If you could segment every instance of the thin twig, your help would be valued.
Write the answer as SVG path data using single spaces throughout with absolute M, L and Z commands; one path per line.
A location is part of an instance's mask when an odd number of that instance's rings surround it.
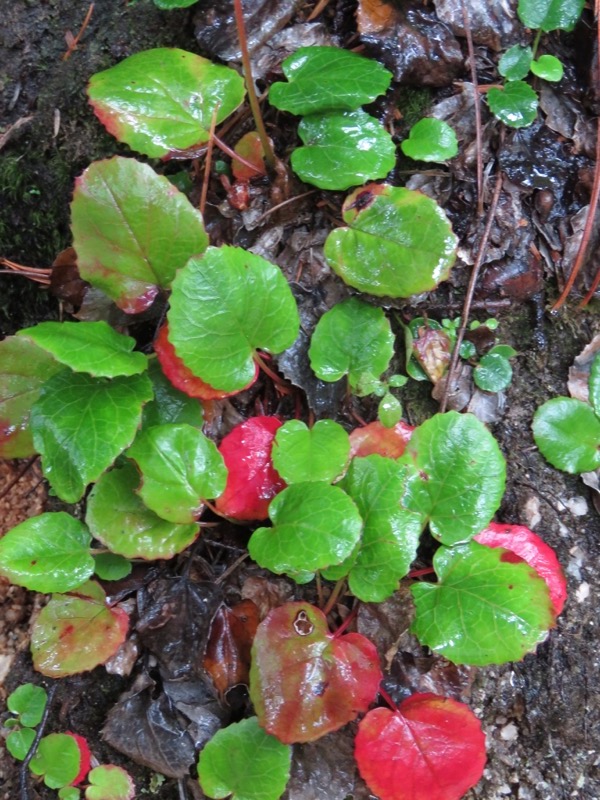
M 94 8 L 94 3 L 91 3 L 89 7 L 85 18 L 76 36 L 69 42 L 67 50 L 61 59 L 66 62 L 76 48 L 91 19 Z
M 20 800 L 30 800 L 29 786 L 28 781 L 28 767 L 36 752 L 40 741 L 44 733 L 50 712 L 53 699 L 57 689 L 57 684 L 53 683 L 49 688 L 47 692 L 47 702 L 39 725 L 36 731 L 35 737 L 19 770 L 19 780 Z
M 469 64 L 474 95 L 475 128 L 476 158 L 477 200 L 478 216 L 483 216 L 483 155 L 482 132 L 480 101 L 474 49 L 470 24 L 470 18 L 466 0 L 461 0 L 462 12 L 469 59 Z
M 307 19 L 307 22 L 310 22 L 322 13 L 330 2 L 330 0 L 319 0 L 319 1 Z
M 317 192 L 317 190 L 312 190 L 305 192 L 287 199 L 272 207 L 265 212 L 256 220 L 255 225 L 260 223 L 269 216 L 283 207 L 296 201 L 304 198 Z
M 26 473 L 40 456 L 36 454 L 30 458 L 14 478 L 10 481 L 6 487 L 0 491 L 0 500 L 4 499 L 7 495 Z
M 237 153 L 224 142 L 215 134 L 213 134 L 212 138 L 214 142 L 225 154 L 238 161 L 245 166 L 253 170 L 258 175 L 262 174 L 255 164 L 253 164 Z
M 33 119 L 33 115 L 25 117 L 22 117 L 16 120 L 12 125 L 8 126 L 0 136 L 0 150 L 7 144 L 12 135 L 16 133 L 20 128 L 28 123 Z
M 209 132 L 208 146 L 204 163 L 204 173 L 200 199 L 199 206 L 200 213 L 204 217 L 212 164 L 212 157 L 214 146 L 214 141 L 216 122 L 218 111 L 221 104 L 217 104 L 213 112 Z
M 230 565 L 215 581 L 215 584 L 220 584 L 242 564 L 249 557 L 249 553 L 245 552 Z

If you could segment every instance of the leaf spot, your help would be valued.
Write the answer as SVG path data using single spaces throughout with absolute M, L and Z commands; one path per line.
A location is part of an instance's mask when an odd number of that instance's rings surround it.
M 293 623 L 294 629 L 298 635 L 303 636 L 310 635 L 314 629 L 313 623 L 309 620 L 308 616 L 304 610 L 300 610 L 297 614 Z

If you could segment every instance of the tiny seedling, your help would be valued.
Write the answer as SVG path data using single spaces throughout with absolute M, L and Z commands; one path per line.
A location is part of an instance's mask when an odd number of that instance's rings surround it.
M 401 149 L 404 154 L 412 159 L 428 162 L 445 162 L 458 154 L 458 144 L 456 134 L 452 127 L 442 120 L 434 118 L 423 118 L 410 129 L 409 137 L 401 143 Z

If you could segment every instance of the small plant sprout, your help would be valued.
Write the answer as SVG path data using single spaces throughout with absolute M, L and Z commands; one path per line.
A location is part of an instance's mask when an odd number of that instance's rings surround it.
M 401 143 L 402 152 L 407 156 L 415 160 L 430 162 L 445 162 L 458 154 L 458 144 L 455 132 L 446 122 L 433 118 L 423 118 L 410 129 L 409 137 Z

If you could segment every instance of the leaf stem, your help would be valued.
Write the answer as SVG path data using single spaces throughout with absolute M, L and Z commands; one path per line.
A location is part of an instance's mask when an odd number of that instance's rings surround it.
M 409 578 L 414 578 L 435 573 L 434 567 L 429 567 L 421 569 L 410 571 L 407 576 Z
M 218 103 L 213 111 L 210 125 L 208 145 L 204 165 L 204 173 L 199 204 L 199 210 L 202 216 L 204 217 L 212 164 L 212 156 L 215 142 L 214 140 L 217 116 L 220 105 Z
M 351 611 L 346 618 L 334 633 L 334 638 L 338 638 L 343 635 L 343 634 L 356 618 L 358 613 L 358 605 L 356 605 Z
M 379 689 L 379 693 L 383 700 L 388 704 L 392 711 L 398 712 L 398 707 L 391 697 L 384 688 L 380 685 Z
M 327 603 L 322 610 L 323 614 L 326 616 L 329 614 L 337 601 L 340 595 L 345 587 L 345 578 L 342 578 L 336 583 Z
M 541 29 L 538 29 L 532 46 L 532 59 L 535 59 L 540 40 L 541 39 L 542 31 Z

